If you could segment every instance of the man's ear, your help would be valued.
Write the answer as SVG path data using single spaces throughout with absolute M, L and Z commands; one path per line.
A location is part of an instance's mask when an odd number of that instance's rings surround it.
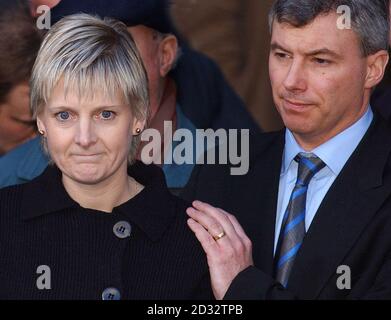
M 384 76 L 385 70 L 389 60 L 389 53 L 385 50 L 381 50 L 367 57 L 367 63 L 368 61 L 367 70 L 367 75 L 365 83 L 365 89 L 369 89 L 373 88 L 380 83 Z
M 162 39 L 159 45 L 159 58 L 160 68 L 159 72 L 161 77 L 165 77 L 170 71 L 171 70 L 176 58 L 178 50 L 178 42 L 177 38 L 173 35 L 167 35 Z

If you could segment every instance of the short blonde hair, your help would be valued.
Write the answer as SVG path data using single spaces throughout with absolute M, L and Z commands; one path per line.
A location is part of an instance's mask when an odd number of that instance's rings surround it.
M 127 31 L 126 25 L 114 19 L 104 19 L 86 14 L 76 14 L 65 17 L 53 26 L 46 35 L 40 49 L 32 71 L 30 101 L 32 114 L 36 118 L 47 104 L 54 89 L 61 80 L 64 84 L 65 96 L 69 90 L 75 90 L 79 97 L 89 98 L 93 96 L 96 90 L 100 90 L 107 97 L 112 97 L 122 93 L 126 103 L 131 107 L 133 116 L 142 121 L 147 120 L 149 115 L 149 105 L 148 84 L 146 72 L 135 44 L 131 36 Z M 129 156 L 129 163 L 133 162 L 140 140 L 140 136 L 134 136 Z

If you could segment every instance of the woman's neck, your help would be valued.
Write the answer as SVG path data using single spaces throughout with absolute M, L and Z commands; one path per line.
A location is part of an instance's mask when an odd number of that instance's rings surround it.
M 142 191 L 144 187 L 135 180 L 127 175 L 125 170 L 125 173 L 119 172 L 99 183 L 94 185 L 89 185 L 80 183 L 64 175 L 63 175 L 62 179 L 64 186 L 70 197 L 82 207 L 96 210 L 104 212 L 111 213 L 114 208 L 126 202 Z

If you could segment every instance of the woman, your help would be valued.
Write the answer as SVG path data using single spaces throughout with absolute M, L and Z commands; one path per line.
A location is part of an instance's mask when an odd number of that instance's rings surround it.
M 46 149 L 50 155 L 52 163 L 41 176 L 29 183 L 0 190 L 0 299 L 102 299 L 106 300 L 127 299 L 207 299 L 212 297 L 206 260 L 201 247 L 186 225 L 186 204 L 168 192 L 161 169 L 134 161 L 135 151 L 147 119 L 149 102 L 146 74 L 134 44 L 122 23 L 81 14 L 65 18 L 52 27 L 45 38 L 34 67 L 31 82 L 31 107 Z

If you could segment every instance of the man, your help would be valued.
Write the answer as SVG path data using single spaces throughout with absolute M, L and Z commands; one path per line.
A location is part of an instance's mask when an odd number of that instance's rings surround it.
M 164 129 L 164 121 L 171 121 L 174 129 L 185 128 L 194 133 L 196 129 L 220 129 L 247 128 L 255 132 L 260 130 L 247 111 L 239 98 L 226 83 L 219 69 L 212 61 L 190 49 L 183 43 L 181 50 L 168 14 L 168 2 L 159 0 L 137 1 L 131 1 L 87 0 L 83 1 L 63 0 L 47 2 L 52 7 L 51 18 L 53 24 L 63 17 L 72 14 L 81 12 L 115 18 L 125 23 L 134 39 L 141 55 L 148 74 L 151 104 L 151 115 L 149 127 L 157 129 L 163 137 Z M 193 169 L 193 165 L 178 165 L 174 163 L 162 165 L 169 188 L 178 195 L 187 184 Z M 46 3 L 46 0 L 32 0 L 33 8 Z M 160 151 L 164 150 L 163 144 Z
M 376 299 L 391 298 L 391 162 L 391 129 L 383 119 L 373 112 L 369 102 L 371 91 L 382 80 L 388 60 L 388 23 L 383 1 L 350 0 L 346 1 L 322 0 L 277 0 L 269 14 L 272 34 L 269 69 L 275 104 L 286 126 L 284 131 L 260 136 L 252 145 L 250 152 L 250 172 L 245 176 L 238 177 L 230 176 L 226 166 L 201 167 L 195 172 L 200 182 L 209 179 L 209 186 L 195 184 L 193 193 L 189 198 L 201 199 L 235 214 L 238 220 L 224 211 L 202 202 L 196 202 L 188 209 L 189 225 L 206 251 L 214 293 L 217 299 Z M 346 27 L 347 19 L 351 19 L 351 28 Z

